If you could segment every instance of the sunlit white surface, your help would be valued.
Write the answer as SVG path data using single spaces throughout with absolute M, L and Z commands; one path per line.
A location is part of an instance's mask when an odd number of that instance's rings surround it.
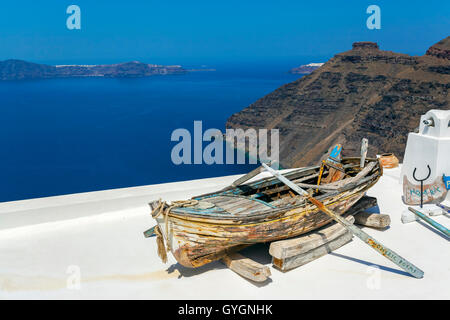
M 221 189 L 239 176 L 234 176 L 89 193 L 0 204 L 0 295 L 1 299 L 30 298 L 48 299 L 111 298 L 138 299 L 249 299 L 411 299 L 450 299 L 450 253 L 448 240 L 420 221 L 402 225 L 400 219 L 404 206 L 401 200 L 401 186 L 398 182 L 400 172 L 398 168 L 385 170 L 384 176 L 367 194 L 378 198 L 380 212 L 391 215 L 392 225 L 386 232 L 363 228 L 371 235 L 425 271 L 425 277 L 420 280 L 405 275 L 403 271 L 356 238 L 350 243 L 332 253 L 301 267 L 285 273 L 272 268 L 271 282 L 258 285 L 243 279 L 218 262 L 196 269 L 182 268 L 170 255 L 168 264 L 163 264 L 157 256 L 155 238 L 144 239 L 142 232 L 154 225 L 147 203 L 160 197 L 166 200 L 186 199 L 194 195 Z M 245 255 L 270 266 L 270 259 L 265 244 L 246 249 Z M 449 215 L 432 217 L 444 226 L 449 226 Z M 76 286 L 78 277 L 82 281 Z

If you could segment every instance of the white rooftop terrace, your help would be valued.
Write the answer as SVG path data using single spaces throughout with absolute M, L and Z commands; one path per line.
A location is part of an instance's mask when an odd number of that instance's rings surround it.
M 195 269 L 189 269 L 178 265 L 169 253 L 169 263 L 163 264 L 157 255 L 155 238 L 144 238 L 142 232 L 154 225 L 147 203 L 155 199 L 177 200 L 220 189 L 228 185 L 239 176 L 232 176 L 53 197 L 4 203 L 0 203 L 0 299 L 109 299 L 334 299 L 450 299 L 450 253 L 448 240 L 423 222 L 400 223 L 401 212 L 407 207 L 401 201 L 400 169 L 385 169 L 384 176 L 367 194 L 377 197 L 380 213 L 391 214 L 391 227 L 384 232 L 364 227 L 364 230 L 423 270 L 425 274 L 424 279 L 414 279 L 355 237 L 352 242 L 325 256 L 308 264 L 285 273 L 272 268 L 271 281 L 261 284 L 249 282 L 217 262 Z M 262 244 L 245 249 L 245 255 L 261 263 L 271 266 L 267 245 Z M 80 272 L 81 285 L 79 289 L 67 286 L 76 275 Z M 444 225 L 449 226 L 449 216 L 443 215 L 432 218 Z

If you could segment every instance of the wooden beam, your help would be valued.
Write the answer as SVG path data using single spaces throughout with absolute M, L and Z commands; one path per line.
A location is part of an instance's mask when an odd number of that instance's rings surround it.
M 300 266 L 304 265 L 333 251 L 344 245 L 352 240 L 353 235 L 350 231 L 346 231 L 343 235 L 321 246 L 302 254 L 287 258 L 283 259 L 279 259 L 275 258 L 272 260 L 274 267 L 282 271 L 287 271 Z
M 385 228 L 390 225 L 391 221 L 389 215 L 385 214 L 370 213 L 362 211 L 362 212 L 355 214 L 355 223 L 361 225 L 369 227 L 378 228 Z
M 284 259 L 303 254 L 309 251 L 319 247 L 341 236 L 346 233 L 346 229 L 342 225 L 335 223 L 335 224 L 314 232 L 294 238 L 272 242 L 270 245 L 269 252 L 272 257 L 276 259 Z M 346 220 L 353 223 L 354 219 L 353 216 L 347 216 Z
M 271 274 L 269 267 L 265 266 L 254 261 L 238 253 L 230 253 L 220 260 L 230 269 L 241 276 L 247 279 L 257 282 L 262 282 L 266 281 Z

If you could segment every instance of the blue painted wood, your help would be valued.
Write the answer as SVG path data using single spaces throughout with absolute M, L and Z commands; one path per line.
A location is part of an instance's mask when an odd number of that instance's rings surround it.
M 266 194 L 260 193 L 256 193 L 248 197 L 251 199 L 255 199 L 263 196 Z
M 155 232 L 154 231 L 156 227 L 157 226 L 154 226 L 149 229 L 145 231 L 144 232 L 144 236 L 147 238 L 154 236 L 155 236 Z
M 446 176 L 444 173 L 443 178 L 444 184 L 447 190 L 450 190 L 450 176 Z
M 436 229 L 443 233 L 448 237 L 450 237 L 450 233 L 449 229 L 446 228 L 432 219 L 428 217 L 419 211 L 411 207 L 408 207 L 409 211 L 413 212 L 415 215 L 422 219 L 426 222 L 432 226 Z
M 333 149 L 330 154 L 327 160 L 328 161 L 336 163 L 340 161 L 340 157 L 342 148 L 342 145 L 341 144 L 337 144 Z
M 192 214 L 213 215 L 228 215 L 231 213 L 226 210 L 220 207 L 220 204 L 213 207 L 206 209 L 197 209 L 194 207 L 188 207 L 174 208 L 173 210 L 174 212 L 183 213 L 183 212 Z M 257 202 L 262 204 L 273 209 L 278 208 L 264 201 L 250 197 L 246 197 L 238 195 L 231 194 L 227 191 L 228 192 L 224 192 L 201 197 L 194 198 L 194 200 L 203 200 L 207 201 L 209 199 L 219 197 L 226 197 L 235 198 L 237 201 L 241 199 L 248 199 L 246 200 Z M 248 212 L 245 212 L 245 209 L 240 210 L 248 214 L 254 213 L 262 209 L 249 209 Z

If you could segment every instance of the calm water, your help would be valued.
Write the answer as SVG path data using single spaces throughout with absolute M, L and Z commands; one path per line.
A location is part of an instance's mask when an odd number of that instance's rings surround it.
M 216 128 L 224 131 L 227 118 L 283 84 L 296 80 L 298 76 L 287 74 L 288 66 L 221 67 L 214 72 L 198 72 L 185 75 L 161 76 L 137 79 L 63 79 L 11 82 L 0 82 L 0 201 L 7 201 L 90 191 L 177 181 L 248 172 L 253 166 L 247 165 L 173 165 L 170 157 L 171 149 L 177 143 L 169 141 L 172 131 L 177 128 L 193 129 L 193 120 L 203 120 L 203 129 Z

